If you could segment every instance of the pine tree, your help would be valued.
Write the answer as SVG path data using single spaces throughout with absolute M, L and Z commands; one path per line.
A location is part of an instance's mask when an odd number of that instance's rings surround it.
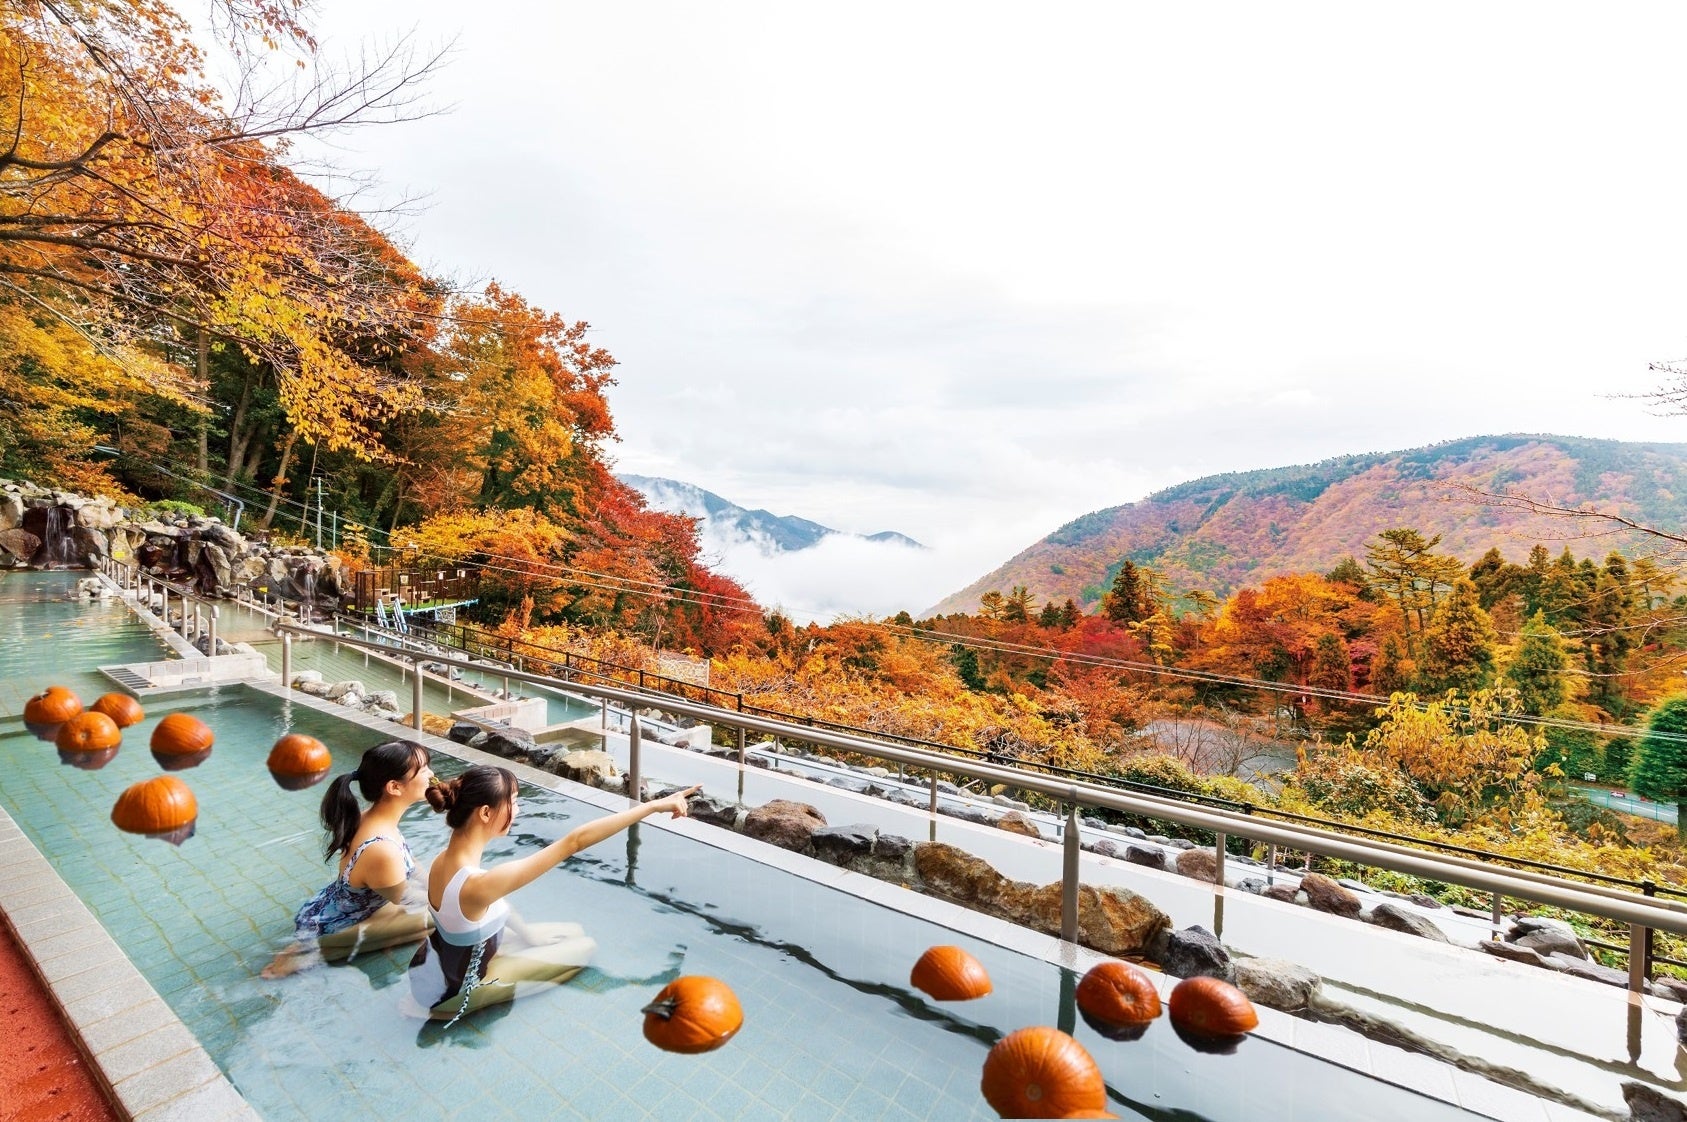
M 1317 688 L 1344 691 L 1351 690 L 1352 680 L 1350 654 L 1346 644 L 1340 636 L 1327 632 L 1320 635 L 1315 643 L 1312 663 L 1308 677 L 1308 685 Z
M 1415 653 L 1417 640 L 1425 629 L 1442 591 L 1463 576 L 1464 567 L 1456 558 L 1432 552 L 1442 539 L 1441 535 L 1426 538 L 1413 528 L 1395 528 L 1378 534 L 1379 540 L 1368 545 L 1366 564 L 1372 571 L 1371 587 L 1381 596 L 1395 601 L 1401 613 L 1407 652 Z
M 1660 704 L 1648 718 L 1646 736 L 1638 744 L 1629 781 L 1634 792 L 1647 798 L 1676 801 L 1678 808 L 1678 837 L 1687 841 L 1687 697 L 1674 697 Z
M 1480 606 L 1485 610 L 1491 611 L 1495 605 L 1512 593 L 1521 591 L 1525 570 L 1504 560 L 1498 548 L 1492 548 L 1470 568 L 1470 578 L 1478 589 Z
M 951 658 L 958 677 L 967 689 L 975 692 L 982 691 L 987 683 L 981 672 L 977 653 L 973 648 L 957 644 L 951 647 Z
M 1494 660 L 1494 632 L 1486 612 L 1479 606 L 1477 589 L 1469 579 L 1460 579 L 1435 611 L 1421 639 L 1421 652 L 1418 662 L 1417 685 L 1422 693 L 1440 693 L 1454 689 L 1467 693 L 1485 687 L 1492 679 Z
M 1038 622 L 1041 627 L 1051 629 L 1060 627 L 1062 615 L 1061 609 L 1050 599 L 1045 604 L 1038 616 Z
M 1389 634 L 1383 641 L 1371 665 L 1369 687 L 1371 692 L 1385 697 L 1395 693 L 1409 690 L 1414 673 L 1414 667 L 1398 638 Z
M 1506 685 L 1516 690 L 1522 711 L 1534 715 L 1546 715 L 1566 700 L 1567 688 L 1564 675 L 1569 665 L 1563 642 L 1557 632 L 1547 624 L 1544 613 L 1537 611 L 1523 627 L 1515 653 L 1503 676 Z
M 1082 613 L 1072 598 L 1068 598 L 1061 609 L 1060 626 L 1064 629 L 1068 630 L 1076 626 L 1082 617 Z
M 1106 601 L 1106 616 L 1115 622 L 1127 625 L 1148 619 L 1154 612 L 1153 598 L 1144 576 L 1130 559 L 1125 559 L 1115 579 Z
M 1003 602 L 1001 618 L 1008 622 L 1029 622 L 1032 597 L 1027 587 L 1023 585 L 1012 586 L 1010 593 Z
M 1325 577 L 1328 582 L 1336 584 L 1345 584 L 1351 586 L 1360 600 L 1375 601 L 1377 597 L 1371 588 L 1370 579 L 1363 566 L 1350 555 L 1343 558 Z

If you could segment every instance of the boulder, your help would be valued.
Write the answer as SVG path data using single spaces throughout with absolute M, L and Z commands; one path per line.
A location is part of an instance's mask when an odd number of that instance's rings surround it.
M 1539 967 L 1547 965 L 1540 955 L 1532 950 L 1501 941 L 1491 940 L 1483 940 L 1478 943 L 1479 949 L 1495 957 Z
M 1296 905 L 1299 901 L 1299 891 L 1296 886 L 1289 884 L 1274 884 L 1264 888 L 1260 895 L 1266 898 Z
M 618 774 L 613 758 L 606 752 L 596 749 L 578 749 L 570 751 L 554 750 L 547 760 L 542 761 L 534 760 L 547 770 L 565 779 L 595 787 L 601 787 L 605 781 Z
M 1262 958 L 1249 958 L 1235 961 L 1233 965 L 1234 983 L 1257 1004 L 1292 1013 L 1306 1009 L 1322 985 L 1320 975 L 1304 966 L 1281 960 Z
M 1409 897 L 1409 901 L 1421 907 L 1432 909 L 1440 909 L 1444 907 L 1442 903 L 1432 897 L 1422 894 L 1414 894 Z
M 1197 848 L 1196 843 L 1186 838 L 1172 838 L 1168 844 L 1173 848 L 1186 851 Z
M 1164 855 L 1162 851 L 1158 849 L 1138 846 L 1126 846 L 1123 857 L 1129 862 L 1143 866 L 1164 871 L 1166 867 Z
M 1514 922 L 1506 936 L 1507 941 L 1536 951 L 1543 955 L 1562 954 L 1581 959 L 1587 959 L 1589 955 L 1570 925 L 1564 921 L 1542 917 L 1523 917 Z
M 876 838 L 873 849 L 874 856 L 888 861 L 901 862 L 914 847 L 911 839 L 898 835 L 880 833 Z
M 22 496 L 12 490 L 0 492 L 0 531 L 10 530 L 21 525 L 24 508 Z
M 1687 1122 L 1687 1105 L 1650 1085 L 1634 1081 L 1626 1081 L 1621 1084 L 1622 1093 L 1631 1113 L 1631 1122 Z
M 747 812 L 742 831 L 748 836 L 788 849 L 800 852 L 809 850 L 812 832 L 827 825 L 823 815 L 813 806 L 788 800 L 775 800 Z
M 109 544 L 104 533 L 99 530 L 79 526 L 74 529 L 72 536 L 76 553 L 83 558 L 93 567 L 108 554 Z
M 1218 938 L 1202 926 L 1195 926 L 1186 929 L 1170 931 L 1161 952 L 1160 965 L 1166 974 L 1182 978 L 1201 976 L 1209 976 L 1229 980 L 1233 972 L 1229 955 Z
M 837 826 L 828 826 L 814 831 L 810 838 L 816 857 L 833 864 L 843 866 L 872 855 L 874 843 L 879 832 L 877 827 L 871 824 L 853 824 Z
M 737 805 L 699 793 L 688 800 L 688 809 L 690 817 L 702 822 L 734 830 L 737 825 L 740 809 Z
M 1081 842 L 1081 849 L 1101 856 L 1112 857 L 1118 857 L 1118 851 L 1114 842 L 1106 839 L 1098 839 L 1094 840 L 1085 840 Z
M 1218 869 L 1215 849 L 1190 848 L 1177 853 L 1175 863 L 1176 871 L 1182 876 L 1211 883 L 1217 882 L 1218 876 Z
M 921 842 L 914 846 L 914 868 L 924 890 L 931 894 L 958 904 L 980 910 L 989 910 L 987 904 L 997 898 L 1007 879 L 986 861 L 954 846 L 939 842 Z
M 528 737 L 519 730 L 511 729 L 488 731 L 485 740 L 475 745 L 479 749 L 507 759 L 530 758 L 538 747 L 535 741 Z
M 1146 832 L 1139 828 L 1131 826 L 1118 827 L 1119 832 L 1128 837 L 1138 840 L 1147 840 L 1147 836 Z
M 445 735 L 453 742 L 466 745 L 470 744 L 482 731 L 478 725 L 467 722 L 453 722 Z
M 1559 952 L 1552 952 L 1543 956 L 1544 963 L 1564 974 L 1619 987 L 1627 987 L 1629 983 L 1628 972 Z M 1651 994 L 1653 987 L 1648 981 L 1643 985 L 1642 992 Z
M 1361 902 L 1355 894 L 1328 877 L 1318 873 L 1308 873 L 1302 877 L 1299 888 L 1307 894 L 1309 906 L 1316 910 L 1352 918 L 1357 917 L 1361 910 Z
M 391 710 L 399 710 L 399 702 L 395 691 L 389 690 L 381 690 L 368 693 L 366 700 L 369 705 Z
M 1441 942 L 1448 942 L 1445 935 L 1436 924 L 1408 909 L 1391 903 L 1384 902 L 1377 905 L 1371 914 L 1370 922 L 1379 927 Z
M 363 682 L 356 680 L 347 680 L 332 685 L 327 691 L 325 695 L 329 700 L 337 700 L 349 693 L 354 693 L 360 696 L 365 695 L 366 691 Z
M 998 828 L 1008 832 L 1041 840 L 1043 836 L 1035 823 L 1026 818 L 1024 814 L 1016 810 L 1005 814 L 995 823 Z

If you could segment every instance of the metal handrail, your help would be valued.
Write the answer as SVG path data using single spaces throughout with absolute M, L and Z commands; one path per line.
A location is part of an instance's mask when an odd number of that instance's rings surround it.
M 1076 810 L 1084 805 L 1174 821 L 1224 837 L 1232 833 L 1255 840 L 1464 887 L 1554 906 L 1631 925 L 1631 984 L 1638 989 L 1644 978 L 1644 932 L 1653 928 L 1687 936 L 1687 904 L 1525 871 L 1493 867 L 1477 861 L 1443 856 L 1220 809 L 1195 807 L 1169 800 L 1074 782 L 1065 782 L 1003 764 L 964 759 L 786 723 L 676 698 L 558 679 L 512 669 L 509 678 L 539 686 L 566 688 L 634 709 L 655 706 L 707 722 L 864 755 L 929 771 L 959 774 L 1046 795 L 1067 804 L 1066 847 L 1077 849 Z M 1077 883 L 1069 871 L 1063 881 L 1063 937 L 1072 939 L 1076 932 Z M 391 650 L 387 645 L 341 636 L 335 641 L 375 651 Z M 485 670 L 469 661 L 433 654 L 431 660 L 469 670 Z M 294 624 L 278 623 L 275 629 L 282 634 L 319 635 Z M 629 784 L 629 797 L 638 798 L 639 789 Z

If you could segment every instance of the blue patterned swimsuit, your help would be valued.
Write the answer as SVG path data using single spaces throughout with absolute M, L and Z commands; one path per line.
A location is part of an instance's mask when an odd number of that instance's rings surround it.
M 294 917 L 298 938 L 311 939 L 334 934 L 364 923 L 390 901 L 373 889 L 353 887 L 348 880 L 358 859 L 368 846 L 378 841 L 395 841 L 401 852 L 407 878 L 416 865 L 405 840 L 374 836 L 356 848 L 341 875 L 305 903 Z

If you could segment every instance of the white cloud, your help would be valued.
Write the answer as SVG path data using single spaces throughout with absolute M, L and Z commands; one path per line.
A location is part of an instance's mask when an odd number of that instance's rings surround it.
M 436 91 L 450 115 L 362 136 L 343 157 L 435 200 L 412 230 L 422 260 L 507 281 L 542 306 L 589 321 L 623 365 L 614 395 L 621 469 L 688 480 L 732 498 L 860 533 L 892 528 L 942 548 L 914 568 L 832 553 L 759 578 L 803 597 L 859 587 L 864 611 L 887 589 L 917 608 L 971 580 L 1068 518 L 1204 473 L 1286 464 L 1495 431 L 1545 431 L 1635 439 L 1687 439 L 1687 426 L 1601 395 L 1648 389 L 1647 361 L 1687 354 L 1687 212 L 1677 198 L 1687 159 L 1675 48 L 1687 30 L 1687 9 L 1657 3 L 1586 13 L 1519 4 L 1149 6 L 860 3 L 845 9 L 773 3 L 562 6 L 371 0 L 330 10 L 330 39 L 416 27 L 424 39 L 461 38 Z

